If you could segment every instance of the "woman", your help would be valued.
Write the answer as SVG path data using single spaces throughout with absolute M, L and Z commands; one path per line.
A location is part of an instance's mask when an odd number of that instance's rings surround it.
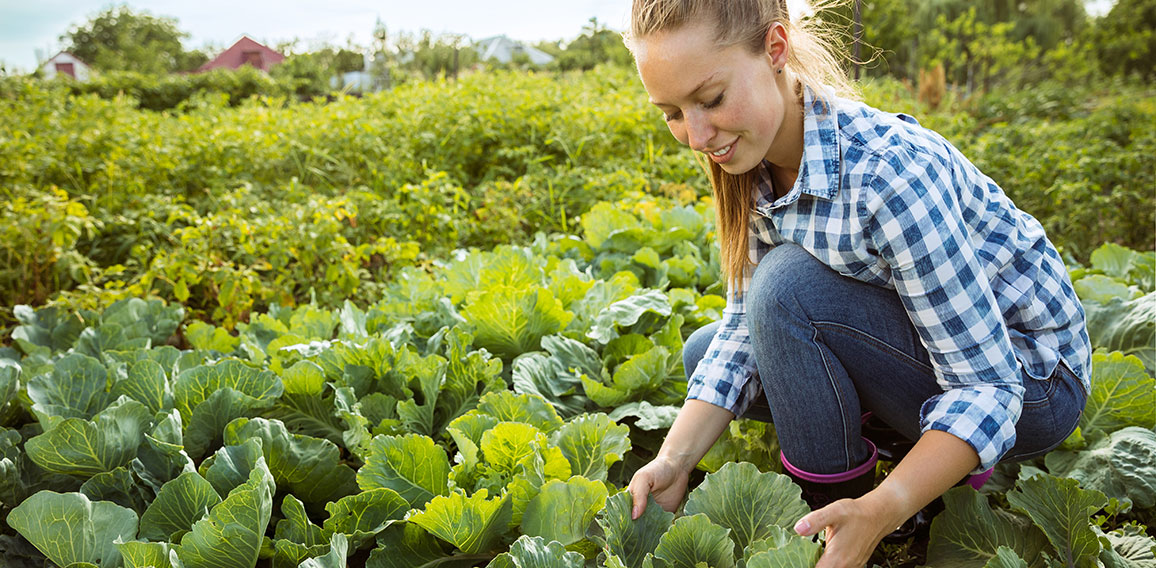
M 686 494 L 688 475 L 730 421 L 764 397 L 777 428 L 784 466 L 816 509 L 795 525 L 802 536 L 828 531 L 821 566 L 862 566 L 881 538 L 966 476 L 986 472 L 998 461 L 1026 459 L 1056 447 L 1074 430 L 1086 400 L 1091 352 L 1082 309 L 1061 259 L 1036 220 L 1019 209 L 947 141 L 905 116 L 884 113 L 835 94 L 849 92 L 847 81 L 817 35 L 790 21 L 784 0 L 634 0 L 629 42 L 644 86 L 678 140 L 709 159 L 724 267 L 728 276 L 728 304 L 721 321 L 695 333 L 684 348 L 689 396 L 656 458 L 637 472 L 630 484 L 636 519 L 651 493 L 664 509 L 674 511 Z M 861 434 L 861 415 L 867 411 L 915 443 L 886 479 L 874 489 L 875 449 Z

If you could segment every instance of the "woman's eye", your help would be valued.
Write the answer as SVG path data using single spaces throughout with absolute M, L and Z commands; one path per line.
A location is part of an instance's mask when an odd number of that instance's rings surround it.
M 724 93 L 720 93 L 716 98 L 703 104 L 703 107 L 707 109 L 712 109 L 716 108 L 722 104 L 724 97 Z M 670 114 L 664 114 L 664 117 L 667 122 L 671 122 L 676 121 L 682 118 L 682 112 L 675 112 Z

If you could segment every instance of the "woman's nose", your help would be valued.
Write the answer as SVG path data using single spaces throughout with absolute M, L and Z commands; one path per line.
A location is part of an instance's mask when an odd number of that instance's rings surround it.
M 711 148 L 709 146 L 715 135 L 715 130 L 704 113 L 696 112 L 690 112 L 686 114 L 687 143 L 693 150 L 700 151 L 706 151 Z

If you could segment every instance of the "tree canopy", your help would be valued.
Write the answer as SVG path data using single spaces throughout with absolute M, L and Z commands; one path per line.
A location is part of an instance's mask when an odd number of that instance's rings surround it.
M 1096 37 L 1097 51 L 1106 70 L 1128 74 L 1135 73 L 1147 78 L 1156 78 L 1156 0 L 1117 0 L 1108 14 L 1098 23 Z
M 611 63 L 623 65 L 631 65 L 632 57 L 623 42 L 621 34 L 606 27 L 595 18 L 591 18 L 578 37 L 566 45 L 565 49 L 557 53 L 555 64 L 559 70 L 571 70 L 575 69 L 588 70 L 600 63 Z
M 194 70 L 208 59 L 201 51 L 186 51 L 182 42 L 190 35 L 178 29 L 176 19 L 168 17 L 157 17 L 145 11 L 136 12 L 124 4 L 107 8 L 85 23 L 73 27 L 60 38 L 66 50 L 95 68 L 104 71 L 134 71 L 147 74 L 160 74 L 178 71 Z

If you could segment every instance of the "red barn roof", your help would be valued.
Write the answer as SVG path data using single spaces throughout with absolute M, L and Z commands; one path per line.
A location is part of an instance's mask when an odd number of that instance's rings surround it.
M 247 36 L 243 36 L 239 41 L 212 60 L 199 67 L 198 72 L 202 72 L 218 68 L 237 69 L 247 64 L 266 72 L 273 66 L 283 61 L 285 57 L 281 54 L 255 41 Z

